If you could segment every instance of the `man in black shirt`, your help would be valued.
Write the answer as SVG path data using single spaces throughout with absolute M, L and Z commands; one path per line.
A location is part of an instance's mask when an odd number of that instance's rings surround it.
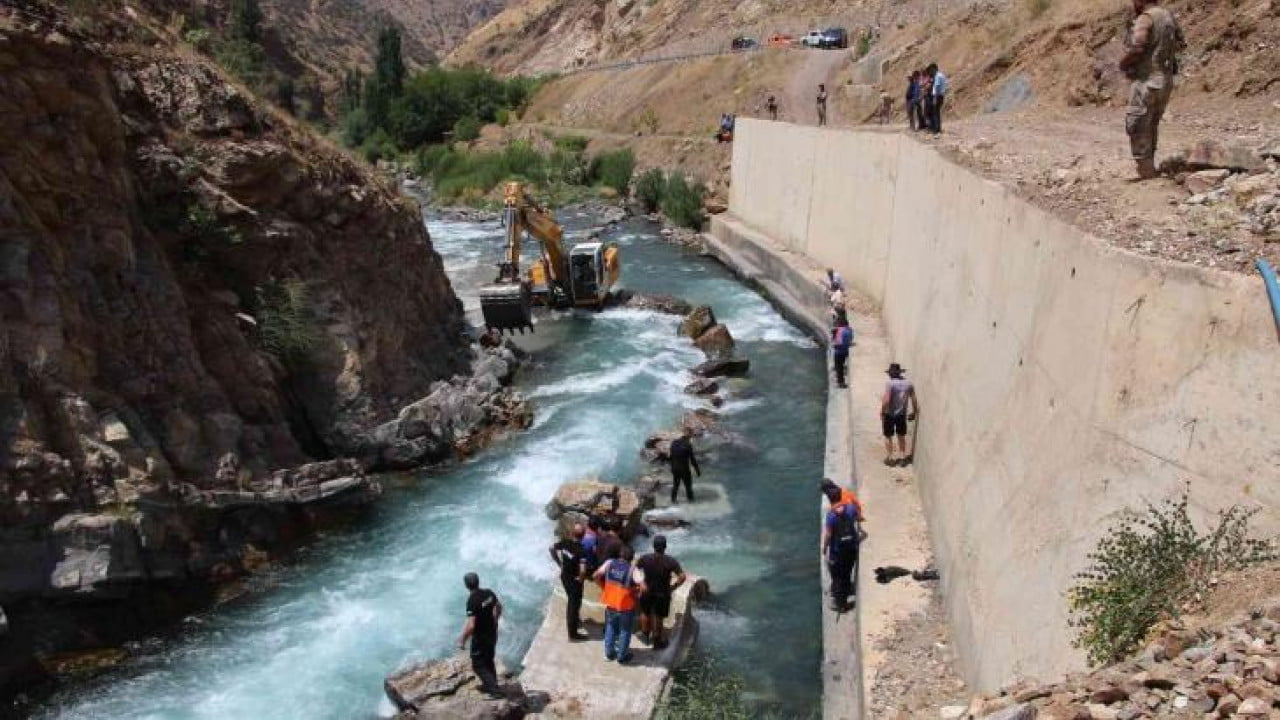
M 677 502 L 677 493 L 683 481 L 685 487 L 687 500 L 693 502 L 692 483 L 692 477 L 690 471 L 690 465 L 700 478 L 701 473 L 691 445 L 689 432 L 685 431 L 680 437 L 672 441 L 669 452 L 673 481 L 671 500 L 673 504 Z
M 582 544 L 586 528 L 580 523 L 573 526 L 570 536 L 560 540 L 550 548 L 551 557 L 560 569 L 560 578 L 567 596 L 566 623 L 569 641 L 587 640 L 586 634 L 580 632 L 580 610 L 583 597 L 584 580 L 587 564 L 586 552 Z
M 638 561 L 637 566 L 643 573 L 642 590 L 643 594 L 640 600 L 641 622 L 641 632 L 647 635 L 654 648 L 659 649 L 666 647 L 667 643 L 663 636 L 663 622 L 669 615 L 672 596 L 675 590 L 686 581 L 686 576 L 679 562 L 673 557 L 666 555 L 667 540 L 664 535 L 656 535 L 653 539 L 653 552 L 645 555 Z
M 468 572 L 464 577 L 464 584 L 469 592 L 466 608 L 467 619 L 457 644 L 460 650 L 465 647 L 467 639 L 471 640 L 470 656 L 473 671 L 481 683 L 481 691 L 493 697 L 504 697 L 498 683 L 495 661 L 495 654 L 498 631 L 498 624 L 503 608 L 495 593 L 488 589 L 480 588 L 478 575 Z

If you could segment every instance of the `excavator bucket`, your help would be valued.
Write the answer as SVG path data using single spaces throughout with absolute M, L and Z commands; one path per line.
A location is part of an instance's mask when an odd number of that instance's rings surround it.
M 526 328 L 532 331 L 532 301 L 530 289 L 527 284 L 519 282 L 512 283 L 497 283 L 485 286 L 480 289 L 481 308 L 486 327 L 505 332 L 519 330 L 522 334 Z

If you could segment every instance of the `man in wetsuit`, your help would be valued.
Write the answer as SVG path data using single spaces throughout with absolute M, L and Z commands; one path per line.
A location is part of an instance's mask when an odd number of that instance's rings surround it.
M 583 585 L 587 570 L 586 552 L 582 544 L 586 529 L 582 524 L 575 524 L 569 536 L 560 540 L 550 548 L 551 557 L 560 569 L 560 579 L 566 593 L 566 624 L 569 641 L 585 640 L 588 636 L 580 631 L 580 612 L 583 596 Z
M 469 593 L 466 608 L 467 619 L 457 643 L 459 649 L 463 649 L 470 638 L 470 656 L 473 671 L 481 683 L 480 690 L 492 697 L 504 697 L 498 682 L 495 661 L 495 655 L 499 621 L 503 610 L 501 602 L 491 590 L 480 587 L 478 575 L 468 572 L 464 577 L 464 584 Z
M 673 478 L 673 485 L 671 493 L 671 503 L 676 504 L 678 491 L 683 481 L 686 492 L 686 496 L 689 503 L 693 501 L 691 468 L 700 478 L 701 472 L 690 441 L 690 434 L 685 430 L 680 437 L 672 441 L 669 452 L 670 462 Z
M 667 541 L 664 535 L 658 534 L 652 540 L 653 552 L 641 557 L 636 566 L 643 572 L 642 595 L 639 602 L 641 631 L 656 650 L 667 646 L 663 633 L 663 623 L 669 615 L 672 596 L 677 588 L 685 582 L 686 576 L 679 562 L 674 558 L 666 554 Z

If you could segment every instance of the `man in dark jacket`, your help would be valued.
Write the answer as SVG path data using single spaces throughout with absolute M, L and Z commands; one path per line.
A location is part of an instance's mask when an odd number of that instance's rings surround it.
M 492 697 L 503 697 L 502 690 L 498 683 L 495 661 L 495 655 L 499 623 L 503 608 L 495 593 L 488 589 L 481 588 L 478 576 L 474 573 L 467 573 L 464 577 L 464 584 L 469 593 L 466 608 L 467 619 L 457 643 L 459 649 L 464 648 L 469 638 L 472 669 L 481 684 L 480 690 Z
M 587 529 L 580 523 L 574 525 L 569 537 L 561 539 L 550 548 L 551 557 L 560 569 L 560 578 L 566 593 L 566 623 L 569 641 L 575 641 L 586 639 L 586 635 L 580 631 L 580 612 L 588 563 L 585 549 L 582 543 Z
M 691 468 L 700 478 L 701 472 L 692 447 L 689 434 L 686 430 L 680 437 L 672 441 L 670 448 L 670 461 L 673 478 L 673 485 L 671 495 L 671 502 L 676 504 L 678 491 L 683 481 L 685 487 L 687 500 L 691 502 L 693 501 Z

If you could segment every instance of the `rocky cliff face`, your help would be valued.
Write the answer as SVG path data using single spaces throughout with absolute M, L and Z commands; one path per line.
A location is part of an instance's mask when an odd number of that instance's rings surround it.
M 132 599 L 139 584 L 216 580 L 252 566 L 263 551 L 290 546 L 334 506 L 364 503 L 378 491 L 367 470 L 413 467 L 471 451 L 492 434 L 493 424 L 527 424 L 529 411 L 506 386 L 516 362 L 509 349 L 471 347 L 460 307 L 415 207 L 384 186 L 363 167 L 288 118 L 269 111 L 205 61 L 130 30 L 131 10 L 91 34 L 62 20 L 51 5 L 0 6 L 0 181 L 0 601 L 6 608 L 12 637 L 0 651 L 0 695 L 17 652 L 111 641 L 97 631 L 113 622 L 54 623 L 40 599 Z

